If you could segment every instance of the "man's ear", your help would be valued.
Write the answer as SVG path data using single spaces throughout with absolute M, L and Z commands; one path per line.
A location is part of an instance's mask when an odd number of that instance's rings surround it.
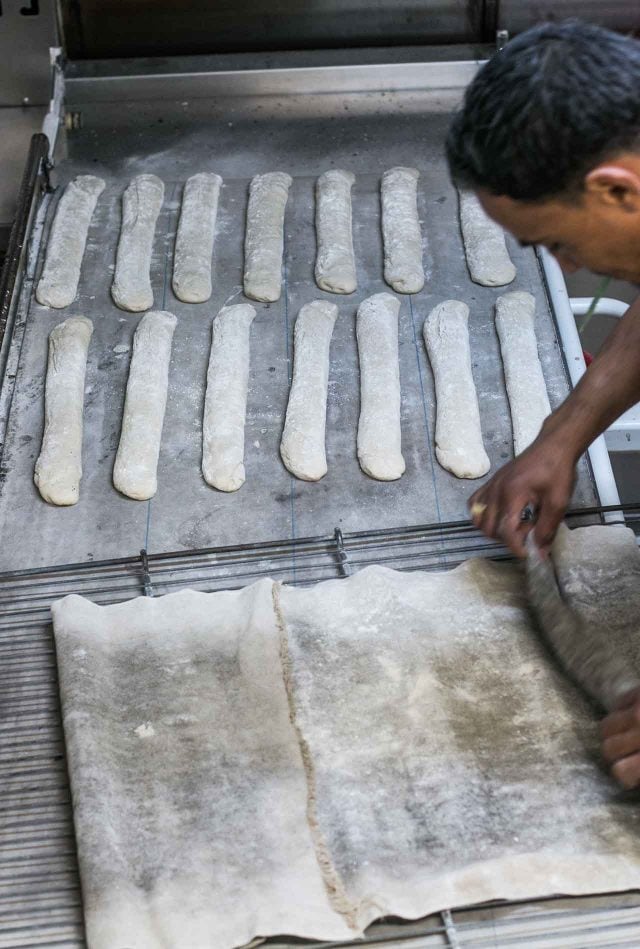
M 584 182 L 586 193 L 610 206 L 628 212 L 640 212 L 640 172 L 620 164 L 607 163 L 598 166 L 590 171 L 585 177 Z

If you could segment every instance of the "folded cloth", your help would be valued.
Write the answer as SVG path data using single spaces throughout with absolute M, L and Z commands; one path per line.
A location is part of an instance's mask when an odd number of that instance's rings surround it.
M 520 567 L 476 558 L 449 572 L 403 573 L 378 567 L 306 588 L 287 588 L 265 579 L 241 591 L 209 594 L 186 592 L 103 607 L 73 595 L 52 606 L 61 694 L 89 947 L 93 949 L 230 949 L 256 936 L 280 935 L 341 940 L 357 937 L 371 920 L 387 914 L 415 918 L 444 908 L 492 899 L 516 899 L 640 888 L 640 807 L 619 793 L 599 762 L 596 711 L 563 674 L 530 622 Z M 598 527 L 574 531 L 563 537 L 556 564 L 565 590 L 615 648 L 623 648 L 637 670 L 640 657 L 640 557 L 630 530 Z

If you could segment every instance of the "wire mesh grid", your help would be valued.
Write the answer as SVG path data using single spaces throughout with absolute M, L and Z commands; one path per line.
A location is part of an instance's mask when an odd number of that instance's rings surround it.
M 0 947 L 54 946 L 81 947 L 85 945 L 70 796 L 59 707 L 54 644 L 50 622 L 50 605 L 55 599 L 75 592 L 100 603 L 113 603 L 143 594 L 160 595 L 189 587 L 209 591 L 237 588 L 265 576 L 298 584 L 345 576 L 374 562 L 403 570 L 451 568 L 473 554 L 503 559 L 509 555 L 503 547 L 482 537 L 468 522 L 453 522 L 445 525 L 420 525 L 392 530 L 344 533 L 338 530 L 331 536 L 152 555 L 145 554 L 96 563 L 91 562 L 0 573 Z M 417 947 L 562 946 L 627 946 L 640 944 L 640 894 L 608 896 L 487 906 L 444 912 L 418 922 L 385 921 L 371 927 L 363 944 Z M 591 508 L 574 513 L 574 523 L 600 521 L 606 508 Z M 640 523 L 640 505 L 626 506 L 627 524 Z M 297 945 L 300 940 L 268 940 L 272 947 Z M 348 943 L 322 943 L 326 949 Z

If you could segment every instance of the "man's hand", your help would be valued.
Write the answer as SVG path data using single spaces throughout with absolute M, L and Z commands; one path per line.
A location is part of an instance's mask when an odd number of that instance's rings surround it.
M 603 757 L 611 767 L 612 774 L 624 788 L 630 789 L 640 785 L 640 689 L 636 689 L 623 698 L 616 710 L 612 712 L 603 720 L 601 727 Z
M 499 470 L 496 475 L 468 499 L 474 524 L 486 534 L 505 543 L 517 557 L 525 557 L 525 535 L 533 527 L 532 522 L 522 522 L 522 512 L 528 504 L 536 510 L 535 538 L 540 551 L 547 551 L 569 503 L 575 481 L 575 459 L 573 453 L 556 433 L 545 434 L 544 429 L 539 437 L 525 452 Z
M 579 458 L 595 438 L 628 408 L 640 399 L 640 297 L 629 309 L 566 401 L 547 418 L 536 441 L 516 459 L 504 467 L 485 485 L 472 496 L 469 503 L 474 524 L 491 537 L 502 540 L 518 556 L 525 556 L 524 539 L 531 527 L 530 523 L 521 523 L 522 510 L 529 504 L 537 511 L 536 540 L 541 551 L 547 550 L 569 502 L 575 480 L 575 467 Z

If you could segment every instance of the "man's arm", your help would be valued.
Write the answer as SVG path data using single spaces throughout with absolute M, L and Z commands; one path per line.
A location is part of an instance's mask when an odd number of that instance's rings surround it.
M 470 498 L 469 505 L 479 511 L 473 515 L 474 523 L 487 534 L 506 543 L 517 556 L 525 556 L 524 538 L 529 526 L 521 521 L 522 510 L 530 503 L 537 511 L 535 530 L 537 545 L 547 551 L 568 505 L 574 485 L 577 461 L 593 440 L 627 409 L 640 399 L 640 296 L 628 310 L 576 387 L 563 404 L 546 420 L 538 437 L 526 451 L 499 470 L 493 478 Z

